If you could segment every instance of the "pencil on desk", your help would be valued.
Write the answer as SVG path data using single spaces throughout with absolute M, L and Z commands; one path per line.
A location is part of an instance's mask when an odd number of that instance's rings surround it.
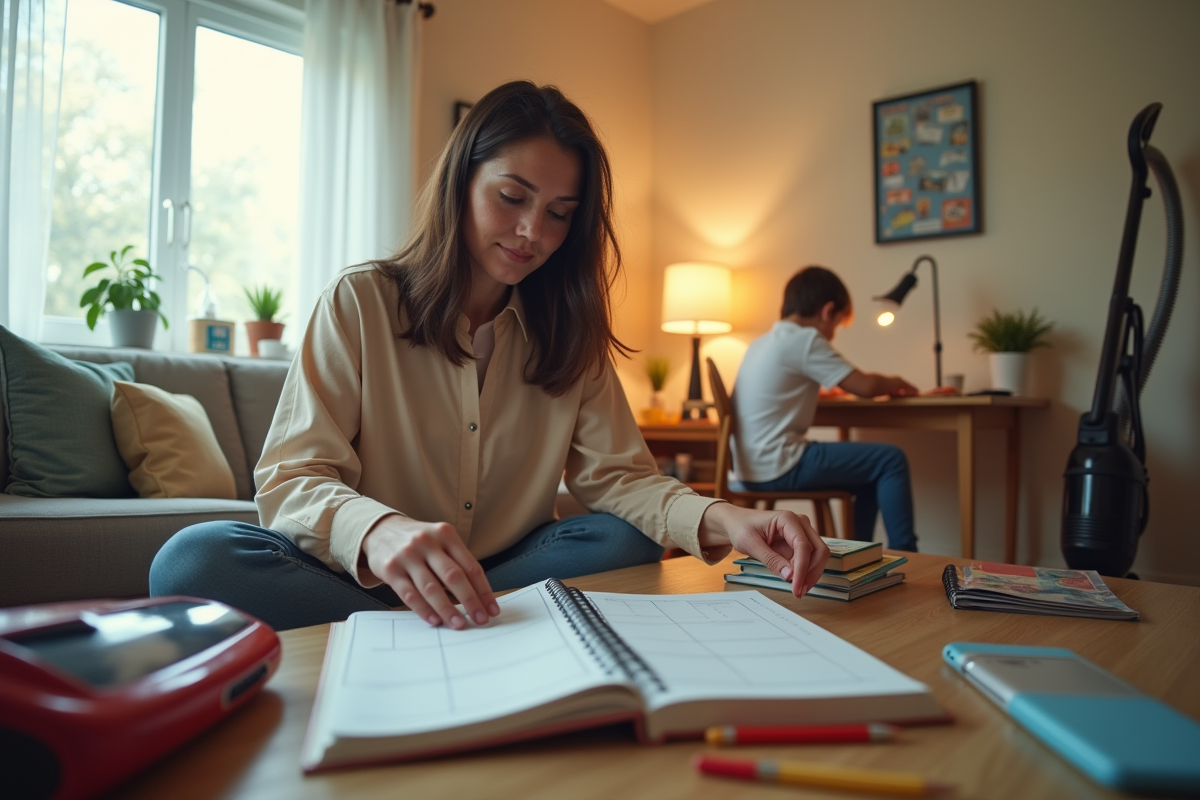
M 895 726 L 883 723 L 868 723 L 864 724 L 787 726 L 720 726 L 707 729 L 705 739 L 709 745 L 847 743 L 888 741 L 895 738 L 900 730 Z
M 945 784 L 927 779 L 916 773 L 868 770 L 830 765 L 770 760 L 766 759 L 754 760 L 728 759 L 699 754 L 693 760 L 694 766 L 702 773 L 746 780 L 782 783 L 824 788 L 869 792 L 915 797 L 921 797 L 950 788 Z

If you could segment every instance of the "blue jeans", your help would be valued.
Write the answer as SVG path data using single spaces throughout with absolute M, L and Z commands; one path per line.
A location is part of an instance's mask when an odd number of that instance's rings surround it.
M 867 442 L 809 442 L 796 466 L 778 478 L 764 482 L 743 482 L 750 491 L 847 490 L 854 494 L 854 538 L 865 542 L 872 539 L 877 514 L 881 511 L 888 538 L 888 548 L 916 552 L 917 544 L 913 520 L 913 504 L 908 462 L 902 449 L 892 444 Z
M 316 558 L 300 550 L 288 538 L 272 530 L 240 522 L 224 521 L 198 524 L 179 531 L 158 552 L 149 571 L 151 596 L 184 595 L 216 600 L 249 613 L 279 631 L 346 619 L 353 611 L 384 610 L 403 604 L 387 584 L 364 590 L 349 574 L 335 572 Z M 609 514 L 588 514 L 551 522 L 538 527 L 509 549 L 480 560 L 493 591 L 524 587 L 551 577 L 566 578 L 659 561 L 664 549 L 627 522 Z

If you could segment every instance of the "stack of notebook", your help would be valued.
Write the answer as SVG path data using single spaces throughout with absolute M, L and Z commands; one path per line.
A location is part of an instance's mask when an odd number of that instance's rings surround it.
M 904 573 L 891 571 L 908 561 L 904 556 L 883 555 L 881 543 L 825 538 L 831 554 L 821 579 L 807 594 L 846 602 L 897 584 L 903 581 Z M 753 557 L 734 560 L 741 572 L 724 575 L 727 582 L 788 591 L 792 590 L 791 583 L 780 578 Z

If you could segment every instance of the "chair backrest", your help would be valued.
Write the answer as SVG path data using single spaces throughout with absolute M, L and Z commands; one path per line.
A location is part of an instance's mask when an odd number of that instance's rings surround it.
M 730 398 L 718 369 L 710 356 L 706 361 L 711 391 L 718 416 L 719 425 L 714 482 L 714 497 L 726 500 L 727 490 L 727 475 L 730 465 L 730 440 L 732 432 L 733 416 Z

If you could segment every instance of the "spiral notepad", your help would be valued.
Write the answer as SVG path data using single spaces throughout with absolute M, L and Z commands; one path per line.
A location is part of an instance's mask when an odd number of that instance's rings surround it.
M 433 628 L 409 611 L 360 612 L 333 626 L 302 757 L 306 771 L 428 756 L 622 721 L 632 721 L 640 739 L 695 737 L 712 724 L 781 724 L 801 718 L 816 723 L 936 720 L 945 719 L 928 688 L 754 591 L 662 596 L 587 592 L 551 580 L 497 598 L 503 613 L 486 625 L 459 630 Z
M 1137 620 L 1140 614 L 1115 596 L 1097 572 L 1057 569 L 982 562 L 975 562 L 962 568 L 947 564 L 943 572 L 943 583 L 949 601 L 954 608 L 1121 620 Z

